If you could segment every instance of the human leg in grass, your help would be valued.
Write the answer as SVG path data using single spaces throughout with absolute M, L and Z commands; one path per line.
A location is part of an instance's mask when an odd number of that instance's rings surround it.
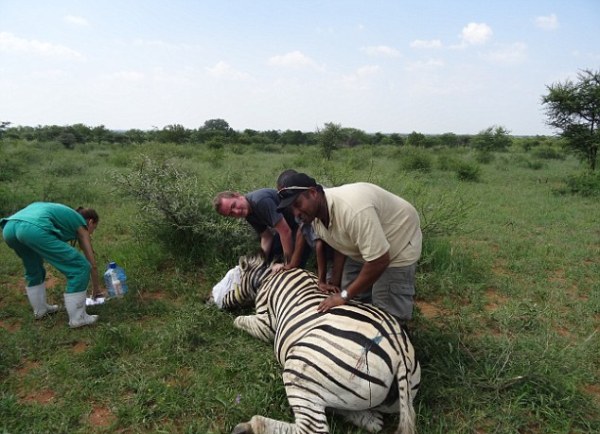
M 58 311 L 59 309 L 58 305 L 53 305 L 47 304 L 46 299 L 46 291 L 45 284 L 43 281 L 41 284 L 33 286 L 26 287 L 27 296 L 32 307 L 34 312 L 35 319 L 42 319 L 45 315 L 54 313 Z
M 65 305 L 69 318 L 69 326 L 72 328 L 76 328 L 96 323 L 98 319 L 98 315 L 88 315 L 86 311 L 86 291 L 80 291 L 82 292 L 65 293 L 64 296 Z
M 22 260 L 25 270 L 26 292 L 29 302 L 33 309 L 34 317 L 39 320 L 46 315 L 58 311 L 58 306 L 47 304 L 45 283 L 46 273 L 43 263 L 43 257 L 29 246 L 25 239 L 27 239 L 29 234 L 29 229 L 28 225 L 17 221 L 10 221 L 5 224 L 3 231 L 3 237 L 9 247 L 13 249 Z M 32 229 L 37 232 L 37 228 Z

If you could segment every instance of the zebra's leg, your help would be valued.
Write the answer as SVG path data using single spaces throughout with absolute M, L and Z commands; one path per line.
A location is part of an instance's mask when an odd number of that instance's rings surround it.
M 340 415 L 347 421 L 362 429 L 372 433 L 376 433 L 382 430 L 383 426 L 383 419 L 382 414 L 377 411 L 369 410 L 355 411 L 335 409 L 333 410 L 335 414 Z
M 268 313 L 260 314 L 245 316 L 239 316 L 234 319 L 234 326 L 237 328 L 247 332 L 252 336 L 266 342 L 272 342 L 274 339 L 274 332 L 271 327 L 269 322 Z
M 234 429 L 233 434 L 329 434 L 329 430 L 324 407 L 318 403 L 322 399 L 317 395 L 318 391 L 314 391 L 304 383 L 293 370 L 284 369 L 283 378 L 289 403 L 294 413 L 295 419 L 294 424 L 284 422 L 259 416 L 253 416 L 249 422 L 238 424 Z
M 238 424 L 231 433 L 234 434 L 329 434 L 325 413 L 323 408 L 308 408 L 314 405 L 303 405 L 297 408 L 293 407 L 295 418 L 294 424 L 272 419 L 257 415 L 253 416 L 250 421 Z M 304 402 L 304 399 L 299 400 Z
M 257 415 L 255 415 L 247 422 L 238 424 L 231 433 L 234 434 L 294 434 L 298 431 L 295 430 L 295 425 L 281 421 L 271 419 Z
M 307 380 L 305 370 L 306 366 L 301 362 L 288 359 L 285 364 L 284 371 L 282 376 L 290 406 L 294 414 L 295 422 L 293 429 L 290 433 L 297 434 L 329 434 L 329 428 L 323 402 L 323 396 L 327 391 L 323 389 L 322 385 L 312 380 Z

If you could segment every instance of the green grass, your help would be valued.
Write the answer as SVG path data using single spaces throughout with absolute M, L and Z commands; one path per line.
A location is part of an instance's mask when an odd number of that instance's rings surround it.
M 52 144 L 3 143 L 1 150 L 2 167 L 12 167 L 10 175 L 0 178 L 0 214 L 6 215 L 34 200 L 51 200 L 96 208 L 102 220 L 92 239 L 100 267 L 114 259 L 128 271 L 130 293 L 125 297 L 87 310 L 101 316 L 98 325 L 70 331 L 64 310 L 41 321 L 34 321 L 23 290 L 22 267 L 17 257 L 4 243 L 0 243 L 0 432 L 14 433 L 163 432 L 194 433 L 228 433 L 236 424 L 256 414 L 287 420 L 292 417 L 271 347 L 233 328 L 233 315 L 205 305 L 213 285 L 232 265 L 215 253 L 211 262 L 211 245 L 174 249 L 167 232 L 154 230 L 141 206 L 115 183 L 116 174 L 130 174 L 145 156 L 158 161 L 166 159 L 192 174 L 207 194 L 230 188 L 243 191 L 274 185 L 278 172 L 289 167 L 309 172 L 328 186 L 360 180 L 377 183 L 416 204 L 428 226 L 418 277 L 416 317 L 411 328 L 423 369 L 422 385 L 416 403 L 419 433 L 591 433 L 600 432 L 600 260 L 599 203 L 597 198 L 555 194 L 580 167 L 572 158 L 544 160 L 540 168 L 530 154 L 509 151 L 478 162 L 475 154 L 461 150 L 423 151 L 432 164 L 429 171 L 403 171 L 402 152 L 390 145 L 337 150 L 330 162 L 322 160 L 316 148 L 283 146 L 272 149 L 238 145 L 217 149 L 200 146 L 153 144 L 128 147 L 102 145 L 68 151 Z M 62 304 L 63 277 L 50 267 L 49 300 Z M 463 164 L 479 166 L 477 181 L 461 181 L 454 171 Z M 332 416 L 331 433 L 364 433 Z M 383 434 L 395 433 L 396 417 L 388 416 Z

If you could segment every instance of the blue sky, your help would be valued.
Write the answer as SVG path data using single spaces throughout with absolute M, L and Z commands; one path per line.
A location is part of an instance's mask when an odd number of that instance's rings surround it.
M 198 129 L 207 119 L 223 118 L 235 129 L 315 131 L 329 121 L 368 132 L 441 134 L 446 132 L 473 134 L 497 124 L 518 135 L 551 134 L 540 100 L 549 84 L 576 78 L 580 69 L 600 70 L 600 0 L 501 0 L 341 1 L 292 0 L 151 1 L 0 0 L 0 120 L 26 126 L 83 124 L 118 129 L 153 129 L 175 124 Z

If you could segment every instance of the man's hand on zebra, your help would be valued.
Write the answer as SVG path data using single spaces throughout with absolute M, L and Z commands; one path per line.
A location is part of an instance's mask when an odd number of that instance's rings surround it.
M 340 293 L 336 293 L 323 300 L 317 308 L 318 312 L 325 312 L 332 308 L 346 303 L 346 299 L 344 299 Z
M 272 265 L 270 269 L 271 270 L 271 274 L 276 274 L 280 272 L 285 270 L 285 265 L 282 263 L 276 263 Z
M 318 286 L 320 291 L 324 293 L 330 293 L 328 294 L 335 293 L 339 293 L 341 289 L 337 286 L 329 283 L 323 282 L 319 282 Z

